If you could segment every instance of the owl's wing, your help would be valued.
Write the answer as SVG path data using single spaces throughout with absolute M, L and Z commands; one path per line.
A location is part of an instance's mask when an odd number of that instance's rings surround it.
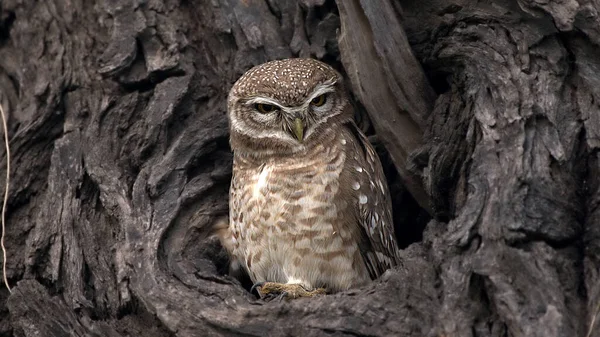
M 372 278 L 377 278 L 388 269 L 399 263 L 399 254 L 394 229 L 390 194 L 381 164 L 375 151 L 365 135 L 364 135 L 353 122 L 350 128 L 357 141 L 357 154 L 349 162 L 353 167 L 349 170 L 354 171 L 352 176 L 359 183 L 351 182 L 351 187 L 355 192 L 356 215 L 361 226 L 362 237 L 359 243 L 362 256 Z

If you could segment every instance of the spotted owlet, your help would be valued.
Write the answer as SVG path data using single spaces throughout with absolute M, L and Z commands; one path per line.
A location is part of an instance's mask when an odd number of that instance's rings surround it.
M 365 136 L 354 123 L 354 114 L 339 73 L 324 63 L 311 59 L 285 59 L 266 63 L 252 68 L 235 83 L 228 96 L 228 113 L 231 146 L 234 152 L 233 175 L 230 191 L 230 228 L 220 237 L 234 258 L 248 273 L 262 295 L 279 293 L 288 297 L 311 296 L 322 293 L 340 291 L 365 284 L 399 262 L 398 250 L 393 227 L 389 192 L 379 159 Z

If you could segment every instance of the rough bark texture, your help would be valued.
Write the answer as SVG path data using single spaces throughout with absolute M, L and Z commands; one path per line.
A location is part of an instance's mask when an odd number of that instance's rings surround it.
M 600 262 L 600 3 L 591 0 L 535 1 L 395 0 L 237 0 L 164 1 L 4 0 L 0 11 L 0 99 L 9 116 L 12 162 L 6 236 L 8 277 L 14 291 L 0 288 L 0 336 L 534 336 L 600 336 Z M 239 280 L 227 275 L 227 257 L 216 241 L 208 236 L 210 227 L 226 214 L 231 165 L 224 100 L 233 82 L 249 67 L 269 60 L 296 56 L 313 57 L 329 62 L 348 77 L 358 111 L 368 112 L 359 122 L 369 134 L 376 134 L 394 197 L 394 214 L 404 263 L 369 286 L 344 293 L 286 303 L 258 301 Z

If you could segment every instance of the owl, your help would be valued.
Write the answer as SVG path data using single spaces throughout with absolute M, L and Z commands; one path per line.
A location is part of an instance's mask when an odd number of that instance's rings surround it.
M 245 269 L 262 297 L 278 294 L 287 298 L 306 297 L 345 290 L 365 285 L 399 262 L 398 249 L 393 227 L 390 195 L 379 159 L 370 143 L 354 122 L 354 113 L 340 74 L 328 65 L 313 59 L 296 58 L 268 62 L 250 69 L 233 86 L 228 97 L 228 116 L 231 146 L 234 153 L 233 174 L 230 190 L 229 230 L 223 231 L 220 238 L 235 262 Z

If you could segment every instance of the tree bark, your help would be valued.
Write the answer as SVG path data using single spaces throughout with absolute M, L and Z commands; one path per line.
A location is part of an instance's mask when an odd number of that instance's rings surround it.
M 13 291 L 0 287 L 0 336 L 596 336 L 600 336 L 600 154 L 600 4 L 590 0 L 472 2 L 460 0 L 403 1 L 331 0 L 105 1 L 62 0 L 28 1 L 4 0 L 0 15 L 0 101 L 8 115 L 12 163 L 6 227 L 7 275 Z M 404 263 L 364 288 L 312 299 L 266 303 L 256 299 L 242 281 L 227 275 L 227 256 L 216 240 L 209 236 L 211 227 L 228 214 L 227 195 L 231 173 L 225 101 L 229 88 L 244 71 L 265 61 L 290 57 L 316 57 L 334 66 L 346 76 L 358 111 L 368 112 L 360 125 L 383 145 L 381 154 L 394 198 L 394 218 Z

